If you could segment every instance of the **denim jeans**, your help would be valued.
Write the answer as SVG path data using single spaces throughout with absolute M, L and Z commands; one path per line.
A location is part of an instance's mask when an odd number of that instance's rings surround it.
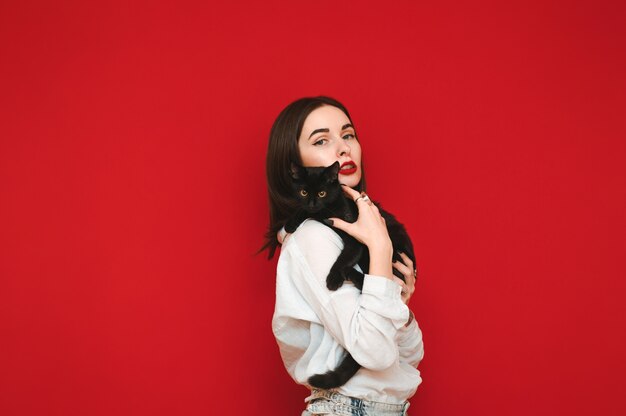
M 309 397 L 304 400 L 309 402 L 301 416 L 325 415 L 332 416 L 406 416 L 409 405 L 408 401 L 403 404 L 394 404 L 377 402 L 349 397 L 333 391 L 314 389 Z

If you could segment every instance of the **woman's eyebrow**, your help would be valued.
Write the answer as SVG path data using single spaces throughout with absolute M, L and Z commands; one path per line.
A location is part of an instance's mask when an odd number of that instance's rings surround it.
M 320 128 L 322 129 L 317 129 L 312 132 L 309 137 L 309 140 L 314 134 L 318 133 L 323 132 L 329 132 L 329 128 Z
M 309 140 L 314 134 L 318 133 L 323 132 L 329 132 L 329 128 L 320 128 L 322 129 L 317 129 L 312 132 L 309 137 Z M 344 125 L 341 128 L 341 130 L 344 130 L 348 128 L 353 128 L 352 124 L 349 123 Z

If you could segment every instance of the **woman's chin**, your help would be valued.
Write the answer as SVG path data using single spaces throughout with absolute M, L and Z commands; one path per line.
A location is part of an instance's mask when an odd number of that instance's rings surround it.
M 338 178 L 340 184 L 350 186 L 348 187 L 355 188 L 359 183 L 360 179 L 360 175 L 352 174 L 354 175 L 347 175 L 344 177 L 339 176 L 339 180 Z

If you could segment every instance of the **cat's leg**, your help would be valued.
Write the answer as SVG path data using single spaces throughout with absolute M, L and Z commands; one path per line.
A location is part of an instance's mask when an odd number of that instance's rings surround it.
M 362 245 L 351 237 L 344 239 L 344 248 L 333 265 L 327 277 L 327 286 L 329 290 L 336 290 L 343 285 L 344 280 L 352 280 L 352 278 L 358 279 L 359 272 L 352 267 L 358 262 L 363 250 Z
M 289 219 L 285 225 L 285 231 L 288 233 L 293 233 L 298 227 L 307 217 L 307 213 L 305 212 L 297 212 L 296 214 Z
M 344 274 L 345 279 L 353 282 L 356 287 L 360 290 L 362 290 L 364 278 L 364 274 L 355 269 L 354 267 L 360 260 L 364 255 L 367 250 L 363 245 L 355 241 L 354 242 L 355 246 L 353 251 L 351 251 L 352 257 L 344 270 L 345 276 Z

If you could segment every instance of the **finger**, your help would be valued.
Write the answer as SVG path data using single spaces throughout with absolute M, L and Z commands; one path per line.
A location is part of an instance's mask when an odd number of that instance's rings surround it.
M 400 264 L 402 264 L 398 262 L 395 263 L 391 265 L 403 274 L 405 283 L 409 289 L 411 294 L 415 290 L 415 286 L 416 280 L 414 276 L 413 271 Z M 398 267 L 396 267 L 396 263 L 399 263 Z
M 342 188 L 344 192 L 345 193 L 354 200 L 355 199 L 360 195 L 360 193 L 349 186 L 344 184 L 342 184 Z
M 415 288 L 415 283 L 414 279 L 412 279 L 410 275 L 408 275 L 404 274 L 404 278 L 405 280 L 403 283 L 403 291 L 410 295 L 414 292 Z
M 367 210 L 372 208 L 372 205 L 368 203 L 368 202 L 361 198 L 360 199 L 360 194 L 356 197 L 359 201 L 355 201 L 357 208 L 359 211 L 359 216 L 364 212 Z M 373 218 L 379 218 L 381 214 L 375 214 L 377 215 Z
M 403 280 L 394 275 L 393 278 L 394 281 L 402 287 L 405 285 L 403 281 L 401 281 Z M 404 291 L 404 288 L 403 289 Z
M 374 204 L 370 204 L 370 205 L 372 209 L 374 213 L 375 211 L 376 216 L 382 221 L 382 223 L 386 225 L 386 222 L 384 218 L 380 213 L 379 208 Z
M 353 225 L 341 219 L 333 217 L 334 218 L 329 218 L 326 220 L 324 222 L 331 226 L 339 229 L 343 231 L 348 232 L 348 228 L 349 230 Z
M 412 276 L 412 270 L 400 261 L 393 261 L 392 266 L 398 270 L 405 276 Z
M 284 227 L 282 227 L 277 233 L 277 239 L 281 245 L 283 243 L 288 235 L 289 235 L 286 231 Z
M 410 295 L 410 291 L 406 284 L 405 285 L 404 282 L 400 285 L 402 286 L 401 293 L 402 297 L 406 298 L 408 294 L 409 297 Z
M 407 286 L 411 288 L 411 292 L 414 291 L 415 287 L 415 278 L 414 278 L 412 273 L 408 275 L 406 275 L 405 279 Z
M 371 200 L 367 198 L 370 198 L 368 197 L 366 198 L 367 195 L 363 193 L 361 193 L 356 196 L 355 203 L 360 204 L 364 203 L 368 206 L 372 206 Z
M 400 251 L 400 255 L 403 260 L 404 264 L 406 264 L 410 269 L 414 269 L 414 265 L 412 261 L 405 253 L 401 252 Z

